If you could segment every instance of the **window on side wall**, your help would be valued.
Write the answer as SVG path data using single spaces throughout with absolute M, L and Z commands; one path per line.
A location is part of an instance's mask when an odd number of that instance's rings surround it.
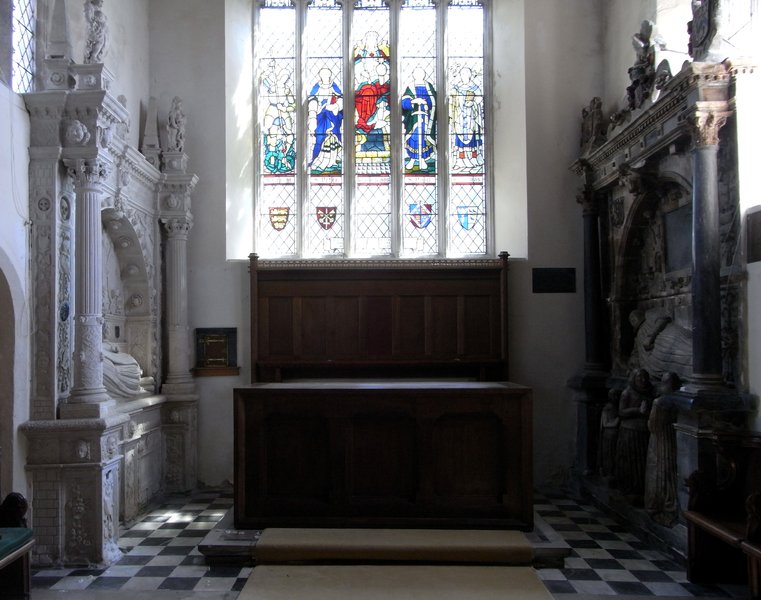
M 355 0 L 263 0 L 255 9 L 255 111 L 257 127 L 255 138 L 256 182 L 255 251 L 264 258 L 425 258 L 493 255 L 492 203 L 489 167 L 490 147 L 487 27 L 490 20 L 490 2 L 478 0 Z
M 14 92 L 25 93 L 34 91 L 35 58 L 34 54 L 35 32 L 35 0 L 13 0 L 12 7 L 12 88 Z

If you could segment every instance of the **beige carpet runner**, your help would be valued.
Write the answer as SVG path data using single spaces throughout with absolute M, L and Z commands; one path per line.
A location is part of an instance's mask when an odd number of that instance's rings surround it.
M 293 562 L 366 561 L 381 562 L 470 563 L 530 566 L 532 559 L 532 548 L 524 534 L 518 531 L 496 530 L 435 530 L 413 529 L 325 529 L 273 528 L 263 530 L 256 547 L 256 559 L 258 564 L 277 564 Z
M 531 566 L 532 554 L 531 545 L 523 534 L 516 531 L 327 529 L 294 529 L 277 528 L 264 530 L 256 546 L 257 565 L 237 600 L 551 600 L 551 596 Z
M 552 600 L 552 596 L 546 589 L 532 567 L 435 566 L 305 565 L 262 565 L 255 568 L 237 600 Z

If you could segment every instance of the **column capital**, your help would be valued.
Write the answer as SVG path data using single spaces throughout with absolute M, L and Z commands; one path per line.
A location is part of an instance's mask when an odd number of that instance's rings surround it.
M 82 158 L 64 159 L 64 164 L 67 168 L 68 174 L 72 177 L 77 188 L 93 188 L 98 190 L 109 174 L 109 169 L 107 164 L 97 158 L 88 159 Z
M 598 193 L 589 186 L 586 186 L 580 190 L 576 197 L 576 202 L 582 206 L 584 216 L 591 215 L 599 215 L 600 198 Z
M 187 215 L 168 217 L 163 217 L 161 221 L 170 239 L 174 238 L 178 238 L 182 239 L 186 238 L 193 224 L 192 215 L 188 214 Z
M 694 110 L 687 118 L 692 136 L 694 147 L 719 146 L 719 131 L 725 124 L 727 120 L 732 114 L 727 102 L 723 101 L 717 102 L 697 102 Z

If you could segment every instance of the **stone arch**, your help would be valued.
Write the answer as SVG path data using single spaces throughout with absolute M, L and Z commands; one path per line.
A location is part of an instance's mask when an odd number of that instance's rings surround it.
M 657 177 L 641 183 L 624 218 L 621 240 L 614 261 L 616 271 L 613 314 L 613 326 L 616 332 L 614 354 L 614 359 L 620 370 L 625 371 L 626 360 L 634 345 L 634 331 L 628 319 L 632 310 L 662 307 L 670 311 L 677 322 L 691 320 L 689 294 L 691 279 L 691 269 L 671 270 L 667 250 L 666 214 L 691 206 L 691 182 L 680 172 L 660 171 Z M 691 229 L 687 232 L 691 241 Z
M 3 317 L 0 321 L 0 490 L 4 495 L 11 491 L 26 492 L 20 482 L 15 480 L 14 471 L 18 472 L 17 463 L 23 459 L 24 451 L 18 447 L 25 441 L 15 436 L 17 425 L 28 418 L 28 406 L 24 407 L 22 403 L 28 400 L 28 392 L 23 383 L 26 379 L 21 372 L 25 365 L 16 361 L 16 356 L 23 356 L 27 349 L 22 347 L 26 338 L 19 329 L 24 315 L 25 300 L 21 281 L 7 254 L 0 247 L 0 313 Z
M 150 267 L 145 258 L 145 252 L 137 229 L 128 216 L 115 208 L 107 207 L 101 211 L 104 236 L 113 249 L 113 255 L 118 266 L 117 285 L 112 285 L 113 289 L 106 289 L 110 283 L 104 276 L 104 345 L 116 346 L 120 352 L 127 352 L 135 358 L 146 376 L 153 377 L 153 356 L 155 350 L 152 346 L 152 332 L 156 324 L 156 319 L 151 310 L 152 300 L 152 287 L 150 283 Z M 104 262 L 108 259 L 104 254 Z

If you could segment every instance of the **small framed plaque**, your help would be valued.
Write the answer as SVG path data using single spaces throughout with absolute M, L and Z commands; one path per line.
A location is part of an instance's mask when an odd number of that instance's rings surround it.
M 240 370 L 237 364 L 237 328 L 197 328 L 195 337 L 196 343 L 196 363 L 193 373 L 197 376 L 215 376 L 238 375 Z

